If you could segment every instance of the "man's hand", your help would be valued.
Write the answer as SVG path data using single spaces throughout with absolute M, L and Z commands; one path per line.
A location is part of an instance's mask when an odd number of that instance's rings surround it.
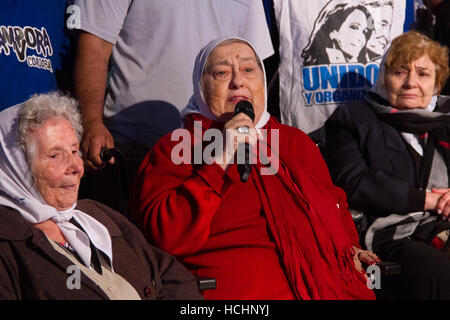
M 81 145 L 83 152 L 85 163 L 88 168 L 96 170 L 102 169 L 105 165 L 100 157 L 100 153 L 102 148 L 114 148 L 114 142 L 113 138 L 108 130 L 104 125 L 102 121 L 92 121 L 92 122 L 84 124 L 84 132 L 83 139 Z M 114 156 L 109 161 L 110 164 L 114 164 Z
M 103 168 L 104 164 L 99 156 L 102 148 L 114 148 L 114 141 L 110 133 L 103 124 L 103 109 L 107 78 L 108 64 L 111 54 L 113 48 L 112 44 L 92 34 L 83 31 L 78 38 L 78 48 L 74 74 L 75 78 L 75 90 L 76 96 L 79 101 L 82 111 L 84 131 L 83 139 L 81 145 L 87 167 L 96 170 Z M 109 162 L 114 164 L 114 157 Z
M 432 193 L 440 195 L 440 196 L 435 209 L 436 212 L 441 215 L 442 219 L 446 220 L 450 220 L 450 189 L 445 188 L 441 189 L 433 188 L 431 191 Z

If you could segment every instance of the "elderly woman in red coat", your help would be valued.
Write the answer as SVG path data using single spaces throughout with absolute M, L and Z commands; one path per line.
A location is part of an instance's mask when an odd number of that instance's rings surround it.
M 196 59 L 193 76 L 194 94 L 182 115 L 184 126 L 161 139 L 149 153 L 141 166 L 132 191 L 132 210 L 134 218 L 150 242 L 177 256 L 191 272 L 198 276 L 214 277 L 217 281 L 217 289 L 203 292 L 206 299 L 374 299 L 374 294 L 367 286 L 361 263 L 374 263 L 378 259 L 374 254 L 359 249 L 357 234 L 348 210 L 344 192 L 333 185 L 326 166 L 315 144 L 302 131 L 281 124 L 267 113 L 264 67 L 260 59 L 250 44 L 243 39 L 225 38 L 214 40 L 202 49 Z M 245 162 L 245 148 L 235 150 L 246 141 L 249 146 L 248 166 Z

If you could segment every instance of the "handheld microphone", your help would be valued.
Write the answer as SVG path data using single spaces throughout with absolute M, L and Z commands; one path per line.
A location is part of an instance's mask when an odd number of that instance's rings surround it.
M 237 163 L 237 168 L 241 178 L 241 182 L 245 182 L 249 179 L 251 169 L 250 164 L 249 158 L 250 154 L 249 149 L 250 149 L 249 145 L 246 141 L 244 147 L 245 152 L 244 157 L 244 164 Z M 254 109 L 251 103 L 246 100 L 242 100 L 237 103 L 235 107 L 234 115 L 240 114 L 238 113 L 243 113 L 250 117 L 253 123 L 255 118 Z M 248 127 L 240 127 L 236 129 L 240 132 L 248 132 Z M 241 143 L 238 147 L 238 150 L 242 148 Z

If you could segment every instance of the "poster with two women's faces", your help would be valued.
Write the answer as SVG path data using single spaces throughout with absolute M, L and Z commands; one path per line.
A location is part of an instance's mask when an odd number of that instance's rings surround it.
M 339 104 L 352 103 L 363 100 L 366 93 L 377 79 L 380 62 L 392 39 L 404 32 L 408 0 L 274 0 L 275 12 L 280 38 L 280 107 L 282 123 L 295 126 L 308 133 L 320 128 Z

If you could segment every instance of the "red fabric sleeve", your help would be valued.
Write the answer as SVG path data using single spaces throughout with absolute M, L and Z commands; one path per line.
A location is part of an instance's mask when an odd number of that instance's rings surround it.
M 168 139 L 162 138 L 153 148 L 142 163 L 132 189 L 131 200 L 131 209 L 133 217 L 147 238 L 151 243 L 176 256 L 186 256 L 199 250 L 205 244 L 210 232 L 210 224 L 221 202 L 221 196 L 233 182 L 221 167 L 215 163 L 210 165 L 204 164 L 195 167 L 189 164 L 175 165 L 171 159 L 171 151 L 174 143 Z

